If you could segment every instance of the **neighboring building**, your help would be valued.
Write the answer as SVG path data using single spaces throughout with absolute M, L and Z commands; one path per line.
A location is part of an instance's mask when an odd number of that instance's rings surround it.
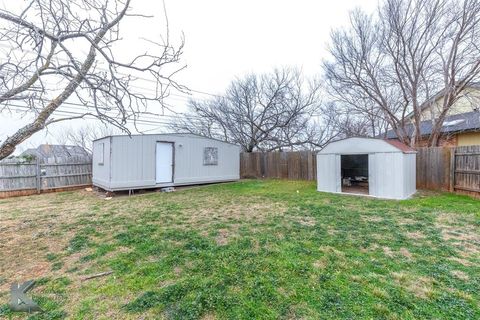
M 64 162 L 70 159 L 74 158 L 78 160 L 84 160 L 88 161 L 91 159 L 91 155 L 83 148 L 79 146 L 63 145 L 59 145 L 43 144 L 35 148 L 28 149 L 19 155 L 19 158 L 25 158 L 29 157 L 39 159 L 41 163 L 57 163 Z
M 469 113 L 480 110 L 480 84 L 473 84 L 464 90 L 462 95 L 453 105 L 448 112 L 447 116 L 452 116 L 460 114 L 464 114 Z M 435 101 L 432 103 L 424 103 L 422 107 L 421 114 L 421 121 L 425 121 L 435 119 L 438 117 L 441 112 L 442 108 L 442 101 L 443 97 L 441 93 L 439 93 L 432 99 L 429 101 Z M 414 118 L 410 114 L 409 117 Z
M 188 185 L 238 180 L 240 176 L 240 147 L 229 143 L 192 134 L 152 134 L 148 135 L 116 136 L 105 137 L 94 141 L 93 148 L 93 184 L 108 191 L 128 190 L 154 188 L 182 185 Z
M 463 94 L 450 109 L 443 125 L 442 134 L 439 140 L 439 146 L 459 146 L 480 145 L 480 84 L 473 84 L 466 88 Z M 427 146 L 429 138 L 432 132 L 433 120 L 437 118 L 441 111 L 441 100 L 443 97 L 441 93 L 432 99 L 434 103 L 425 103 L 422 108 L 421 113 L 421 121 L 420 125 L 421 137 L 418 144 L 418 147 Z M 396 139 L 397 137 L 393 130 L 388 130 L 386 137 L 388 139 Z M 409 135 L 413 135 L 413 125 L 408 124 L 406 128 Z M 411 114 L 407 117 L 413 121 L 413 115 Z
M 459 146 L 480 145 L 480 112 L 476 111 L 452 115 L 445 119 L 442 130 L 442 135 L 439 141 L 439 146 Z M 431 120 L 426 120 L 421 122 L 420 126 L 421 136 L 418 145 L 420 147 L 428 145 L 428 140 L 432 131 L 433 124 Z M 386 139 L 396 139 L 397 137 L 393 130 L 389 130 L 386 135 Z M 413 135 L 413 125 L 407 125 L 406 129 L 409 135 Z
M 398 141 L 356 137 L 331 142 L 317 154 L 317 190 L 325 192 L 357 194 L 390 199 L 407 199 L 416 192 L 416 151 Z

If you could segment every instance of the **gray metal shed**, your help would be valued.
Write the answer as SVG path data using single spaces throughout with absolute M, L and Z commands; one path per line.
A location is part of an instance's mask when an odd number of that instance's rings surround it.
M 213 139 L 191 134 L 150 134 L 148 135 L 122 135 L 105 137 L 94 141 L 93 146 L 93 174 L 92 181 L 94 185 L 109 191 L 130 190 L 185 185 L 230 181 L 238 180 L 240 176 L 239 168 L 240 158 L 240 146 Z
M 368 195 L 381 198 L 394 199 L 405 199 L 416 193 L 416 151 L 398 141 L 356 137 L 336 141 L 329 144 L 317 154 L 317 191 Z

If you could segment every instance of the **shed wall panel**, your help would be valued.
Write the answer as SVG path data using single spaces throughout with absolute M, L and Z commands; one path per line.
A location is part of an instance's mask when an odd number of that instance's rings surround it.
M 394 146 L 385 141 L 379 139 L 363 138 L 350 138 L 331 143 L 317 154 L 317 170 L 318 190 L 329 192 L 341 192 L 340 167 L 339 169 L 341 155 L 365 154 L 369 154 L 369 195 L 380 198 L 395 199 L 405 199 L 415 193 L 416 189 L 416 154 L 409 150 L 405 154 L 403 149 Z
M 338 167 L 340 163 L 340 157 L 336 155 L 332 154 L 323 155 L 318 153 L 317 158 L 317 190 L 324 192 L 338 192 L 339 185 L 340 181 L 340 175 Z
M 110 137 L 109 137 L 94 141 L 93 145 L 92 166 L 92 183 L 105 189 L 110 189 L 110 180 L 111 158 L 111 141 Z M 103 151 L 103 157 L 101 152 Z
M 404 183 L 403 174 L 404 170 L 403 159 L 403 153 L 398 152 L 396 153 L 377 153 L 373 154 L 374 160 L 374 171 L 373 173 L 375 181 L 375 192 L 370 195 L 382 198 L 398 199 L 402 199 L 404 192 L 403 187 Z
M 111 171 L 110 190 L 149 188 L 167 186 L 238 180 L 240 173 L 240 150 L 239 146 L 234 145 L 211 139 L 189 135 L 140 135 L 136 136 L 112 136 L 112 142 Z M 156 184 L 156 142 L 174 142 L 174 174 L 173 183 Z M 218 149 L 218 165 L 204 165 L 204 151 L 205 147 L 213 147 Z
M 403 198 L 407 198 L 413 195 L 416 191 L 416 155 L 414 154 L 405 154 L 403 155 L 404 159 L 404 175 L 405 179 L 404 184 L 404 189 Z

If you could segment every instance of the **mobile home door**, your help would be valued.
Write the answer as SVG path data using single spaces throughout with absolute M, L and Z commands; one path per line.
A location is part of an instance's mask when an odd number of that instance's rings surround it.
M 166 183 L 173 182 L 173 143 L 167 142 L 157 142 L 156 147 L 156 184 L 162 183 Z

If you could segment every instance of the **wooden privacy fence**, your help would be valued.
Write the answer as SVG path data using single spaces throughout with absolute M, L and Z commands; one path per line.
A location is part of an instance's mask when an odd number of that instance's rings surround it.
M 432 147 L 428 148 L 417 148 L 416 165 L 416 183 L 418 189 L 424 189 L 437 190 L 450 191 L 451 171 L 451 155 L 454 148 L 438 147 Z
M 86 162 L 84 158 L 77 158 L 73 157 L 59 163 L 41 163 L 40 161 L 26 162 L 6 161 L 0 162 L 0 198 L 22 195 L 27 195 L 49 191 L 60 190 L 91 185 L 92 177 L 92 165 L 91 161 Z
M 480 197 L 480 146 L 470 146 L 466 147 L 445 147 L 417 148 L 416 172 L 417 188 L 464 193 L 475 196 Z M 303 151 L 299 152 L 276 152 L 264 153 L 258 152 L 241 154 L 240 171 L 241 178 L 279 178 L 297 180 L 316 180 L 316 153 L 311 151 Z
M 246 153 L 242 153 L 240 159 L 240 174 L 241 178 L 279 178 L 295 180 L 316 180 L 316 154 L 311 151 L 300 151 L 296 152 L 274 152 L 264 153 L 260 152 Z
M 451 170 L 450 191 L 455 191 L 476 196 L 480 196 L 480 146 L 470 146 L 466 147 L 460 147 L 452 149 L 451 160 Z
M 480 146 L 466 146 L 464 147 L 448 147 L 426 148 L 419 148 L 417 155 L 417 188 L 422 189 L 440 190 L 453 192 L 464 193 L 475 196 L 480 196 Z

